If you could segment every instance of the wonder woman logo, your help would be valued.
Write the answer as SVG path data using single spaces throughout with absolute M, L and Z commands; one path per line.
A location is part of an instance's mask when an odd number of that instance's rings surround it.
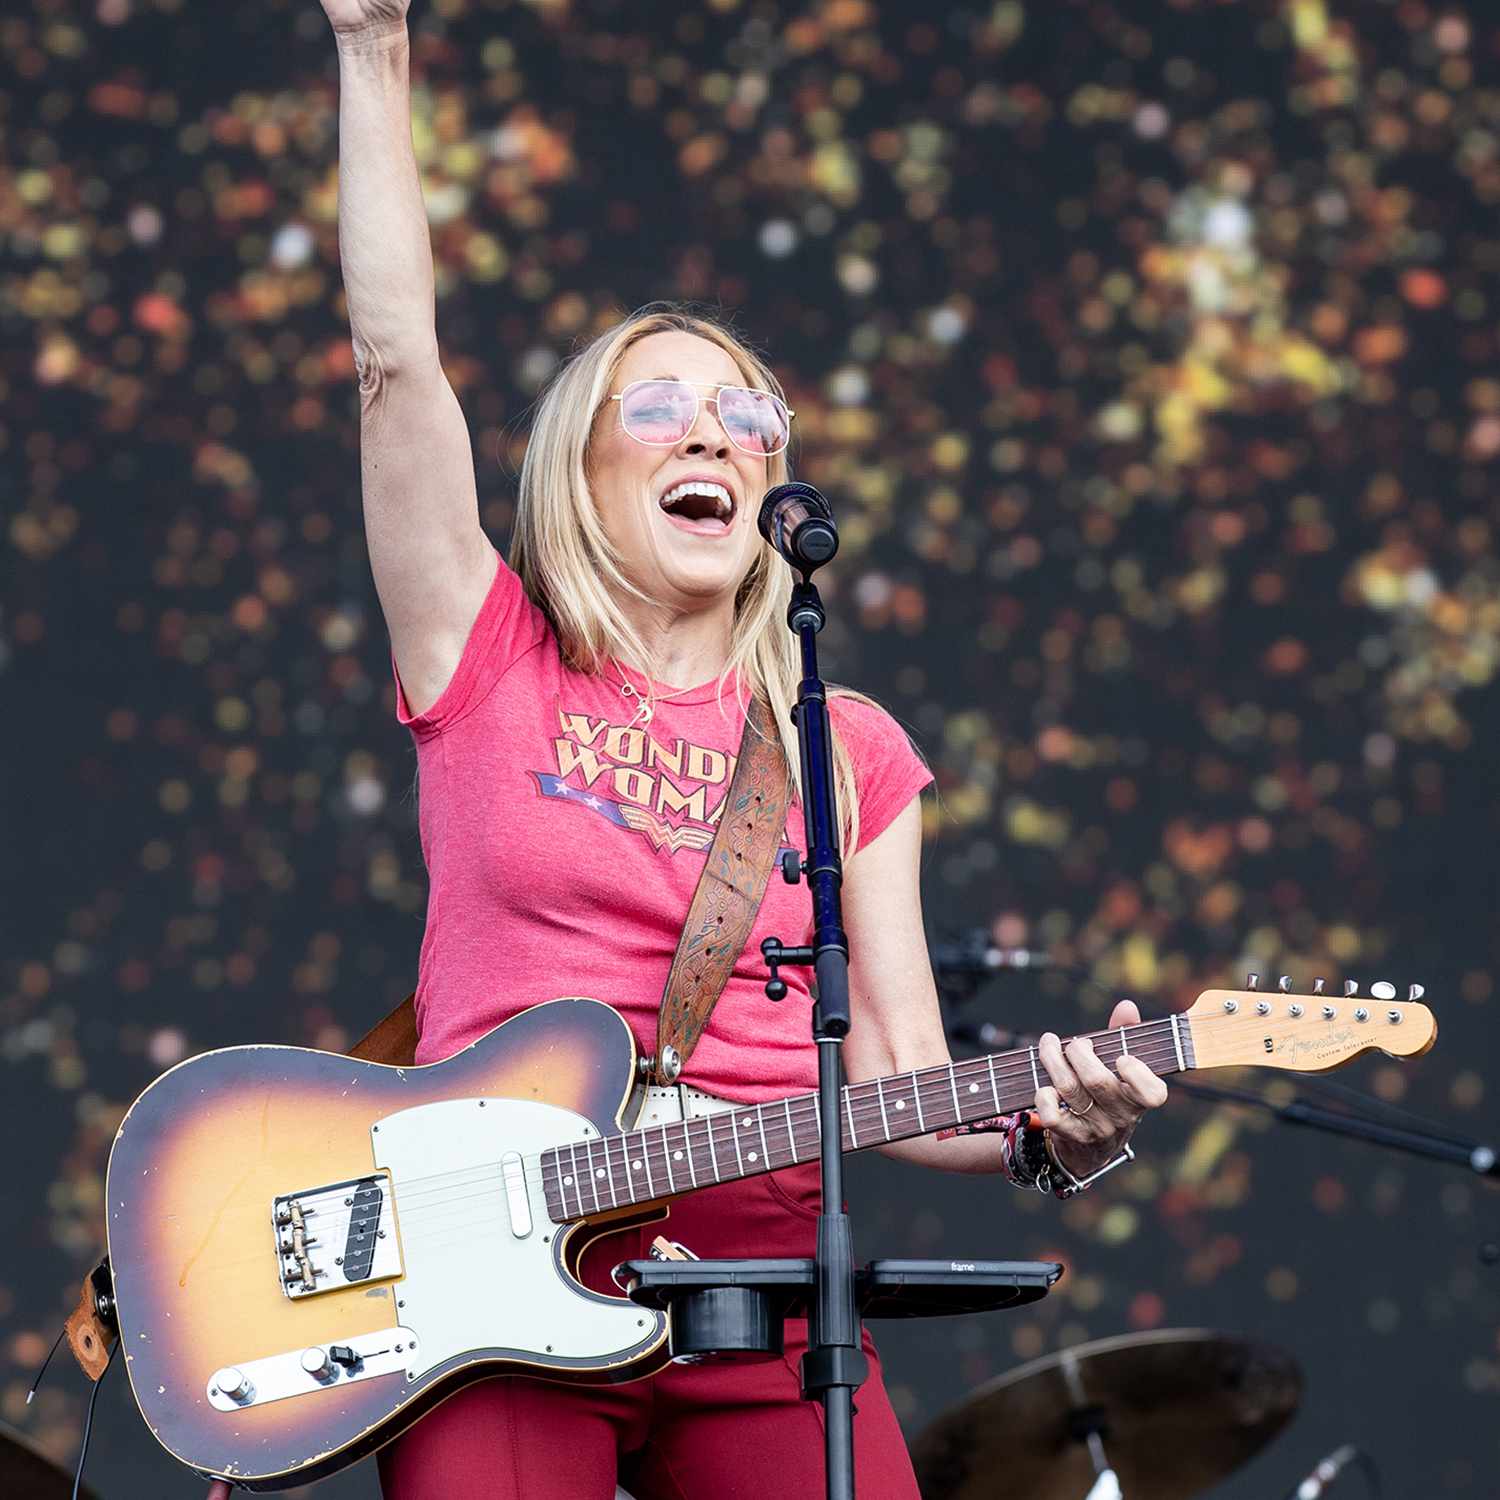
M 712 842 L 714 835 L 712 830 L 688 826 L 674 828 L 644 809 L 627 804 L 618 804 L 619 812 L 624 822 L 635 831 L 645 837 L 655 850 L 665 849 L 674 854 L 679 849 L 706 849 Z

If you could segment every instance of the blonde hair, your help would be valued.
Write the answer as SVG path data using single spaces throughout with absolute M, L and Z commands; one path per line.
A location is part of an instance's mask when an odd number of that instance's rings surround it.
M 746 385 L 785 396 L 775 375 L 755 352 L 727 327 L 680 304 L 654 302 L 599 333 L 560 367 L 539 399 L 520 473 L 517 508 L 508 559 L 530 598 L 550 620 L 565 660 L 576 670 L 601 677 L 610 659 L 623 659 L 639 667 L 653 683 L 658 675 L 651 653 L 618 604 L 618 595 L 648 598 L 626 575 L 602 525 L 589 480 L 589 441 L 598 414 L 606 402 L 623 357 L 631 346 L 656 332 L 690 332 L 721 347 L 732 357 Z M 728 659 L 719 679 L 720 693 L 733 672 L 765 702 L 779 735 L 795 783 L 800 788 L 799 750 L 791 715 L 801 676 L 800 645 L 784 619 L 794 579 L 790 567 L 763 541 L 736 594 Z M 836 798 L 840 812 L 842 853 L 859 846 L 859 806 L 851 759 L 836 730 L 833 735 Z M 768 459 L 768 488 L 789 478 L 788 449 Z M 830 695 L 873 702 L 862 694 L 830 688 Z

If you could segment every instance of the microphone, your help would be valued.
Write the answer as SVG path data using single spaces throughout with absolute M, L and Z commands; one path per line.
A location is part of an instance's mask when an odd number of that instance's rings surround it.
M 805 575 L 832 559 L 838 548 L 838 536 L 830 505 L 817 489 L 803 482 L 791 481 L 771 488 L 765 495 L 758 515 L 758 527 L 765 540 L 795 569 Z
M 941 943 L 931 946 L 931 957 L 934 970 L 939 975 L 982 975 L 1006 969 L 1018 970 L 1050 967 L 1054 960 L 1044 951 L 1018 947 L 1003 948 L 979 938 L 955 943 Z
M 1359 1460 L 1364 1463 L 1369 1462 L 1354 1445 L 1346 1444 L 1336 1449 L 1319 1462 L 1315 1467 L 1287 1496 L 1285 1500 L 1318 1500 L 1335 1480 L 1341 1471 L 1352 1462 Z

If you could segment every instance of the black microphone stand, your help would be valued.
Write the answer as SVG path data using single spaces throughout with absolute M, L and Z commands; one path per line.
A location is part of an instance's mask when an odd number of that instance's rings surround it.
M 868 1376 L 857 1307 L 851 1226 L 844 1204 L 840 1103 L 843 1075 L 840 1047 L 850 1028 L 847 938 L 842 927 L 840 891 L 842 876 L 831 735 L 825 687 L 818 674 L 816 638 L 826 619 L 822 602 L 808 572 L 794 588 L 787 615 L 788 625 L 800 637 L 803 673 L 794 715 L 798 733 L 807 855 L 800 872 L 806 874 L 813 906 L 813 939 L 811 947 L 787 948 L 771 937 L 761 945 L 771 973 L 766 992 L 774 1001 L 783 998 L 787 989 L 776 973 L 781 964 L 813 965 L 818 997 L 812 1013 L 812 1034 L 818 1049 L 822 1187 L 807 1352 L 801 1361 L 803 1398 L 820 1400 L 824 1407 L 827 1494 L 830 1500 L 854 1500 L 853 1392 Z M 792 884 L 800 874 L 794 857 L 784 857 L 783 876 Z

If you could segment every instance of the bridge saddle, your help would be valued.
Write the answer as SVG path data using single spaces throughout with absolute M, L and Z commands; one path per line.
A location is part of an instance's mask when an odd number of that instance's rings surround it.
M 390 1174 L 382 1173 L 277 1196 L 272 1203 L 272 1223 L 281 1284 L 285 1296 L 293 1300 L 401 1275 L 401 1257 L 392 1215 L 389 1211 Z

